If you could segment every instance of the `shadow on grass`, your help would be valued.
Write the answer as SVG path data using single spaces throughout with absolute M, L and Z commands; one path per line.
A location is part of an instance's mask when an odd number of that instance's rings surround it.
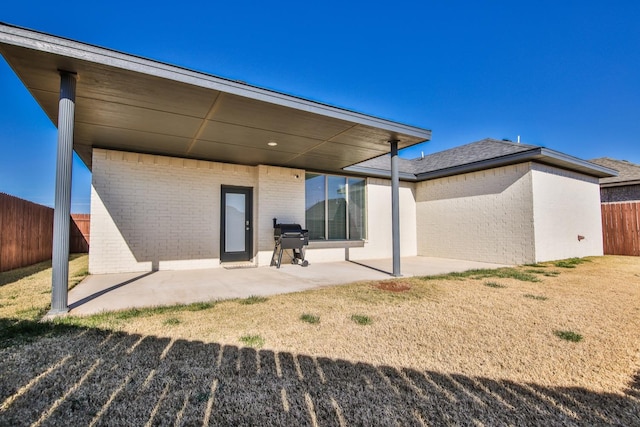
M 0 273 L 0 287 L 17 281 L 51 268 L 51 260 L 47 260 L 30 266 L 18 268 Z
M 582 388 L 548 387 L 533 384 L 391 367 L 209 343 L 144 336 L 68 326 L 2 319 L 4 349 L 0 349 L 0 420 L 6 425 L 256 425 L 437 425 L 448 424 L 539 425 L 640 425 L 640 372 L 635 376 L 625 394 L 596 393 Z
M 49 336 L 56 336 L 69 331 L 78 330 L 74 326 L 62 324 L 56 324 L 49 322 L 40 322 L 33 320 L 10 318 L 0 318 L 0 349 L 9 348 L 15 345 L 29 342 Z M 37 310 L 34 317 L 41 318 L 43 313 L 47 311 L 43 309 L 33 309 Z
M 0 286 L 2 286 L 19 281 L 20 280 L 51 268 L 52 263 L 50 259 L 46 261 L 40 262 L 29 266 L 18 268 L 0 273 Z M 71 261 L 82 256 L 86 256 L 86 254 L 70 254 L 69 259 Z

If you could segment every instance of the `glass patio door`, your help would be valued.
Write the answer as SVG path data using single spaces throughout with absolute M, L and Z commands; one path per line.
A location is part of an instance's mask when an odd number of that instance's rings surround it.
M 246 187 L 222 186 L 221 191 L 221 240 L 220 257 L 222 262 L 233 261 L 247 261 L 251 259 L 252 251 L 252 188 Z

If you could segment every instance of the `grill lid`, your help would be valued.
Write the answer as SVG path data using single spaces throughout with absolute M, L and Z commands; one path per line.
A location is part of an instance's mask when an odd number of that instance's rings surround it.
M 273 218 L 274 236 L 278 236 L 284 233 L 288 233 L 292 232 L 301 233 L 307 232 L 307 230 L 303 230 L 301 225 L 293 223 L 287 224 L 277 224 L 277 218 Z
M 274 235 L 279 235 L 285 233 L 300 233 L 304 232 L 300 224 L 277 224 L 275 228 L 274 229 Z

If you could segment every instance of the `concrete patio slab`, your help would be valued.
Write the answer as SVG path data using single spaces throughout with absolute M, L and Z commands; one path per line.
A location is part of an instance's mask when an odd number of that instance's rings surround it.
M 352 262 L 317 263 L 304 267 L 284 263 L 280 269 L 268 267 L 225 269 L 226 268 L 98 275 L 91 275 L 69 292 L 70 314 L 84 315 L 130 308 L 179 304 L 247 297 L 253 295 L 263 296 L 302 291 L 310 289 L 369 280 L 386 280 L 394 278 L 389 274 L 393 262 L 389 259 Z M 404 277 L 441 274 L 478 268 L 498 268 L 504 265 L 426 257 L 408 257 L 402 259 L 402 269 Z

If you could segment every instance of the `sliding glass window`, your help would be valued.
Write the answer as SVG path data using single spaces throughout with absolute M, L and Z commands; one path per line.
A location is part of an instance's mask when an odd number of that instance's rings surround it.
M 366 181 L 362 178 L 354 178 L 341 176 L 306 173 L 305 199 L 306 205 L 306 227 L 309 231 L 309 239 L 314 240 L 361 240 L 366 238 Z
M 305 177 L 305 195 L 306 217 L 306 227 L 309 232 L 309 240 L 326 240 L 326 225 L 326 176 L 322 175 L 307 173 Z

